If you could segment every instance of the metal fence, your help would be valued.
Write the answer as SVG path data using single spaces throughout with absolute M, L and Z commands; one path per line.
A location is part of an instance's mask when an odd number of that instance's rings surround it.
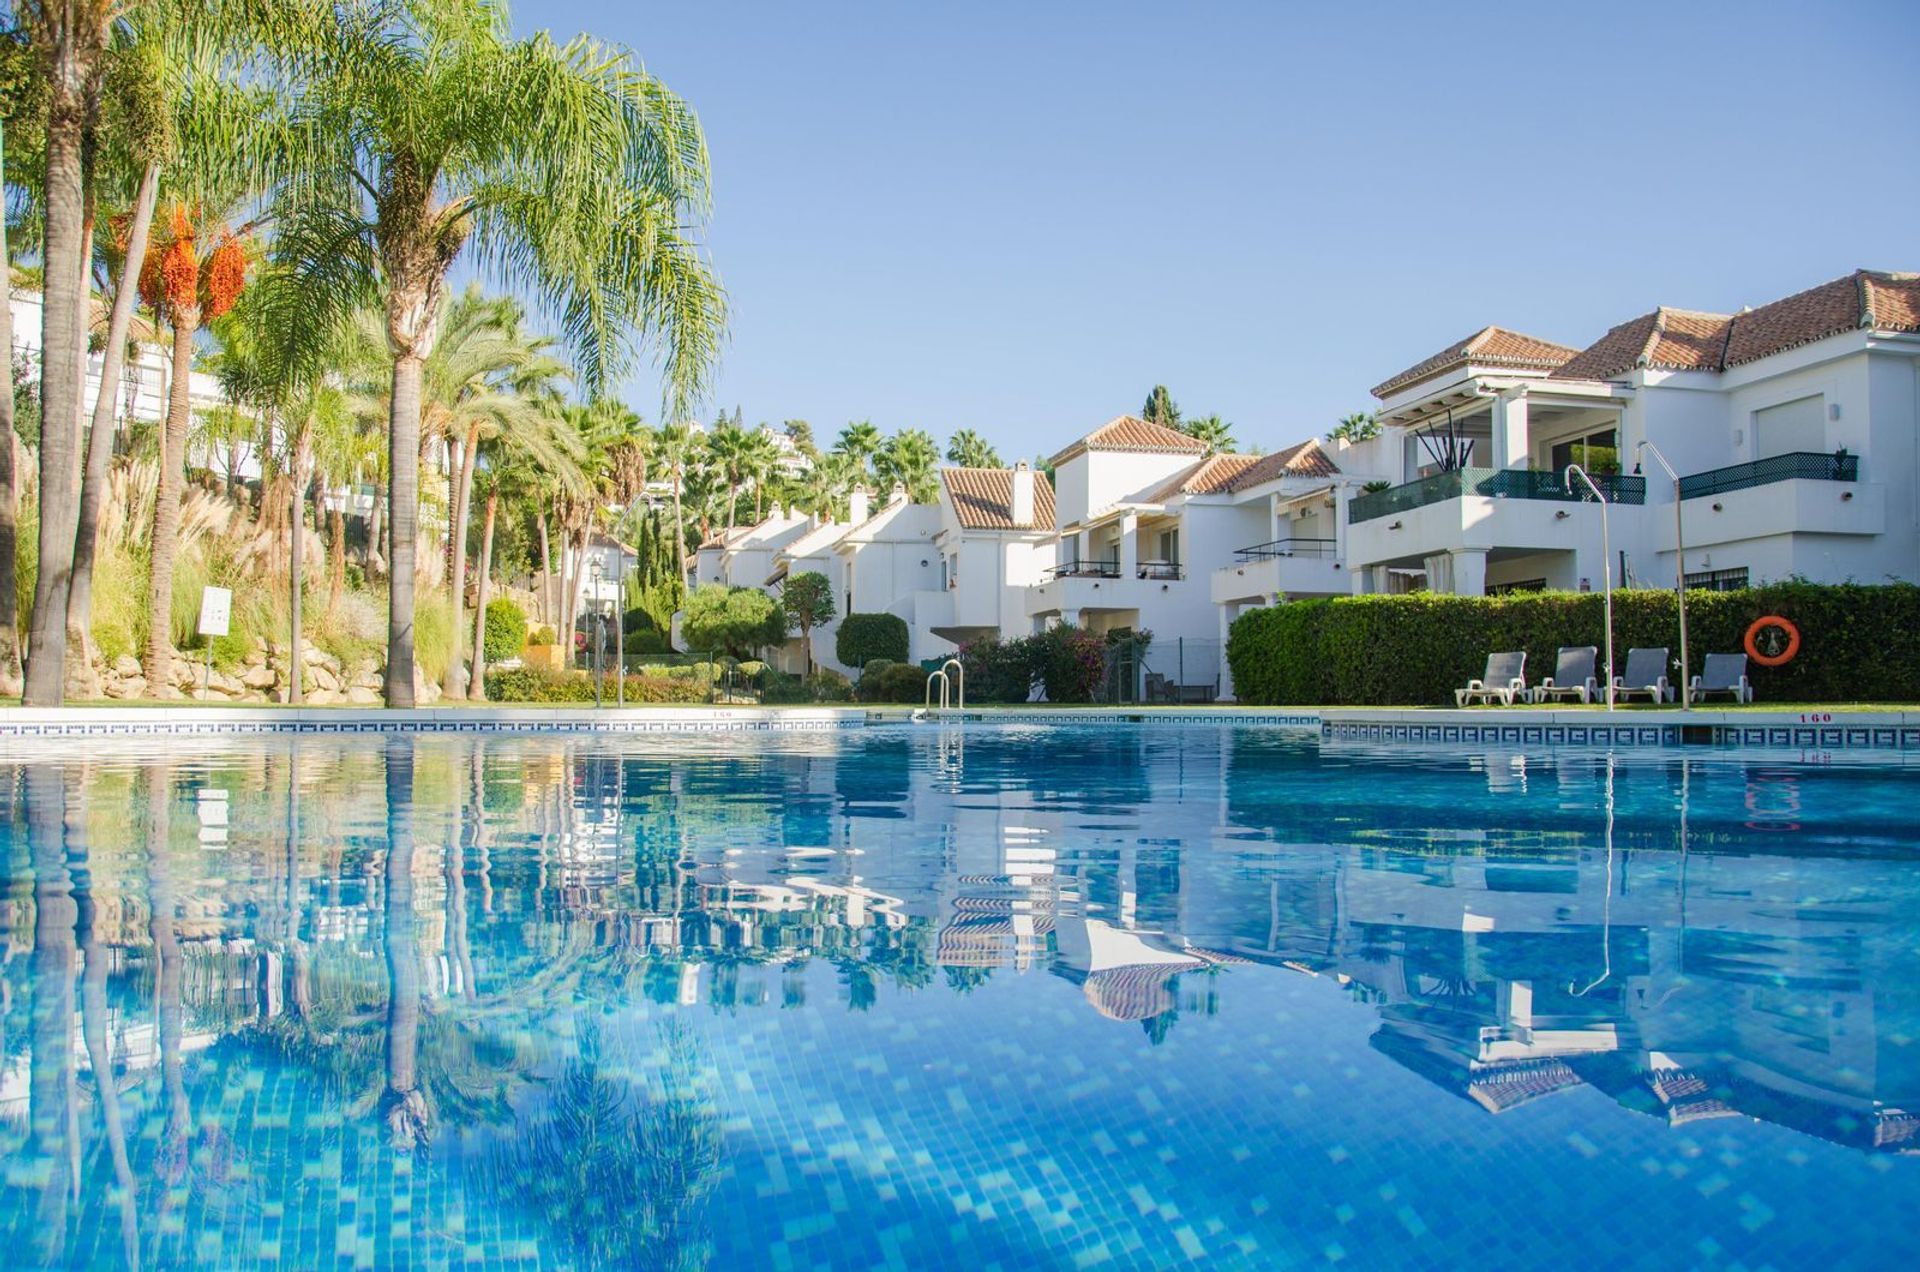
M 1859 456 L 1842 452 L 1792 452 L 1682 477 L 1678 485 L 1682 499 L 1736 491 L 1793 479 L 1805 479 L 1852 482 L 1858 480 Z

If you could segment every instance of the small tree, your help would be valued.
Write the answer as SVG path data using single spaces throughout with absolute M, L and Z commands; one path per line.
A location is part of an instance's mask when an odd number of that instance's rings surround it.
M 750 657 L 758 648 L 785 640 L 789 627 L 787 616 L 778 599 L 753 588 L 709 584 L 696 589 L 688 599 L 683 629 L 692 650 L 722 649 L 735 658 Z
M 1142 419 L 1176 430 L 1181 428 L 1181 414 L 1165 385 L 1154 385 L 1142 407 Z
M 1354 412 L 1342 418 L 1326 436 L 1329 441 L 1345 440 L 1351 444 L 1356 444 L 1370 440 L 1379 435 L 1380 427 L 1376 414 L 1369 412 Z
M 486 607 L 483 658 L 484 663 L 496 663 L 520 656 L 527 644 L 527 622 L 525 613 L 518 604 L 508 598 L 502 597 L 491 600 Z
M 787 578 L 782 594 L 782 603 L 789 628 L 797 628 L 802 640 L 806 673 L 811 674 L 813 669 L 810 640 L 811 632 L 815 627 L 830 621 L 836 616 L 832 587 L 828 578 L 820 572 L 804 572 Z

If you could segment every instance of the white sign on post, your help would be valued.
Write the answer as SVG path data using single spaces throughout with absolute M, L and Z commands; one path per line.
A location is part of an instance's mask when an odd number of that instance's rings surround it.
M 225 636 L 229 634 L 232 594 L 230 589 L 207 585 L 203 590 L 198 626 L 198 635 L 212 637 Z

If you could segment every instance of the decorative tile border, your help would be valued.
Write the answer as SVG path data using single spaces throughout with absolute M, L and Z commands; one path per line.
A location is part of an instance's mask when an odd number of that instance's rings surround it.
M 1679 727 L 1668 725 L 1556 725 L 1379 723 L 1360 721 L 1325 721 L 1322 725 L 1322 739 L 1346 741 L 1507 745 L 1543 747 L 1568 746 L 1631 746 L 1654 747 L 1678 745 L 1681 740 Z

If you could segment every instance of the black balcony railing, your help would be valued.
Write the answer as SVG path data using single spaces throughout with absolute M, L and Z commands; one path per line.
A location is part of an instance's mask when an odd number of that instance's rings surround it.
M 1184 577 L 1181 565 L 1176 561 L 1139 561 L 1136 571 L 1136 576 L 1141 579 L 1156 580 L 1178 580 Z
M 1329 559 L 1335 555 L 1337 541 L 1333 539 L 1303 538 L 1286 538 L 1236 550 L 1235 557 L 1239 563 L 1277 558 L 1302 557 Z
M 1679 482 L 1681 498 L 1686 499 L 1736 491 L 1793 479 L 1803 479 L 1854 482 L 1858 480 L 1859 456 L 1842 451 L 1838 452 L 1793 452 L 1685 476 Z
M 1054 578 L 1067 578 L 1084 577 L 1114 579 L 1121 577 L 1120 563 L 1116 560 L 1066 561 L 1053 567 L 1048 573 Z
M 1349 503 L 1349 522 L 1355 524 L 1464 496 L 1576 502 L 1592 498 L 1584 485 L 1567 486 L 1563 471 L 1467 468 L 1435 474 L 1397 487 L 1358 496 Z M 1592 480 L 1610 503 L 1638 505 L 1645 502 L 1645 478 L 1638 476 L 1611 474 L 1590 474 Z

